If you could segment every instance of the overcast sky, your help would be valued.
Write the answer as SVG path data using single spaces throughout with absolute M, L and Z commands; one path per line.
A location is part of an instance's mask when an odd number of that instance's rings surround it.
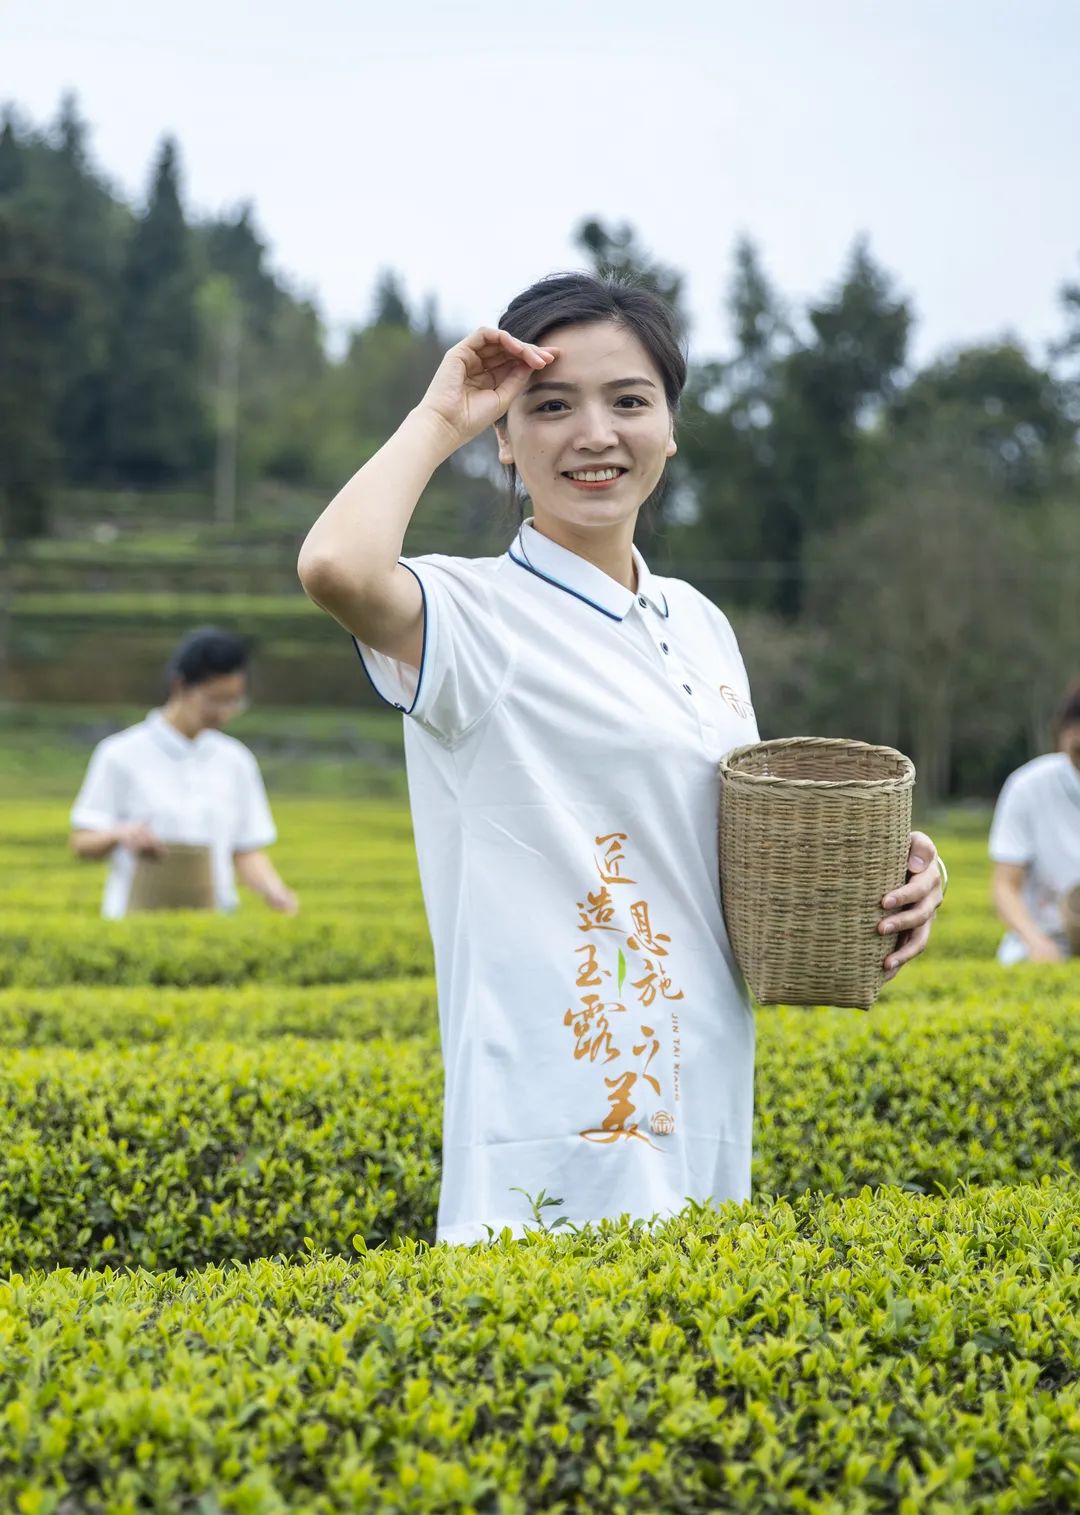
M 184 0 L 182 7 L 111 0 L 0 0 L 0 96 L 38 124 L 53 117 L 64 89 L 76 90 L 98 164 L 119 191 L 141 201 L 158 139 L 168 131 L 180 140 L 188 211 L 216 213 L 250 197 L 277 271 L 315 298 L 333 331 L 364 319 L 379 268 L 394 266 L 414 300 L 434 292 L 445 325 L 463 329 L 495 320 L 508 298 L 540 274 L 582 264 L 570 234 L 582 216 L 631 221 L 652 253 L 686 272 L 696 357 L 724 351 L 728 330 L 723 304 L 735 237 L 745 231 L 759 244 L 769 274 L 795 308 L 832 285 L 860 231 L 916 308 L 918 361 L 955 344 L 1015 334 L 1038 356 L 1062 328 L 1057 289 L 1080 274 L 1080 4 L 1075 0 L 626 0 L 465 1 L 407 0 L 377 5 L 347 0 Z

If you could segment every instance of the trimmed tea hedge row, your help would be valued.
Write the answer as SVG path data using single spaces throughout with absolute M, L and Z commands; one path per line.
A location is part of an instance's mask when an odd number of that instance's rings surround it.
M 246 1048 L 227 1043 L 9 1053 L 0 1070 L 0 1267 L 124 1264 L 169 1268 L 296 1250 L 307 1235 L 332 1252 L 346 1250 L 355 1231 L 373 1242 L 395 1234 L 432 1236 L 441 1138 L 441 1065 L 434 1036 L 357 1043 L 281 1039 Z M 1033 1021 L 1029 1014 L 943 1012 L 931 1021 L 909 1012 L 872 1028 L 869 1018 L 775 1010 L 760 1018 L 754 1184 L 766 1193 L 855 1192 L 864 1184 L 922 1190 L 1060 1176 L 1073 1183 L 1080 1169 L 1076 1017 L 1062 1006 Z
M 60 1051 L 14 1054 L 0 1068 L 0 1270 L 108 1263 L 188 1268 L 227 1258 L 247 1259 L 300 1249 L 307 1234 L 336 1252 L 347 1251 L 356 1232 L 373 1241 L 432 1227 L 438 1180 L 440 1084 L 433 1048 L 423 1041 L 361 1045 L 281 1039 L 270 1045 L 243 1049 L 227 1043 L 108 1052 Z
M 306 637 L 330 641 L 334 626 L 312 603 L 296 584 L 294 592 L 283 595 L 189 594 L 72 592 L 39 594 L 27 593 L 16 596 L 9 609 L 11 636 L 16 640 L 34 634 L 50 638 L 77 637 L 123 630 L 141 636 L 157 633 L 181 636 L 194 625 L 209 623 L 235 627 L 257 641 Z
M 19 988 L 0 991 L 0 1047 L 63 1046 L 77 1048 L 105 1044 L 220 1039 L 247 1044 L 289 1035 L 318 1039 L 364 1040 L 380 1036 L 406 1037 L 431 1033 L 438 1024 L 434 979 L 423 977 L 307 987 L 256 984 L 190 989 L 139 986 L 132 988 L 72 987 L 42 990 Z
M 15 985 L 120 984 L 217 985 L 265 982 L 307 984 L 429 974 L 432 969 L 431 947 L 422 910 L 411 904 L 398 915 L 383 911 L 374 922 L 352 917 L 279 917 L 265 910 L 236 916 L 172 913 L 115 922 L 25 913 L 6 916 L 0 924 L 0 988 Z
M 255 904 L 232 917 L 189 912 L 103 923 L 97 915 L 24 910 L 7 912 L 0 921 L 0 988 L 17 985 L 122 984 L 216 985 L 247 982 L 340 983 L 356 979 L 431 973 L 432 953 L 422 901 L 417 890 L 387 888 L 381 898 L 357 902 L 355 908 L 320 909 L 312 900 L 300 916 L 288 921 Z M 987 922 L 953 923 L 933 941 L 933 964 L 943 965 L 973 956 L 991 964 L 998 934 Z M 914 975 L 909 968 L 904 982 L 914 985 Z
M 309 986 L 264 983 L 188 988 L 165 986 L 69 986 L 45 989 L 18 987 L 0 990 L 0 1047 L 67 1046 L 218 1039 L 243 1043 L 267 1040 L 279 1035 L 365 1040 L 380 1035 L 408 1036 L 434 1032 L 437 1022 L 434 980 L 424 976 Z M 933 1031 L 944 1004 L 952 1014 L 951 1024 L 977 1025 L 989 1036 L 998 1011 L 1030 1016 L 1067 1010 L 1059 1019 L 1067 1033 L 1070 1019 L 1080 1022 L 1080 987 L 1073 964 L 1031 965 L 1018 972 L 1003 972 L 996 964 L 915 964 L 888 987 L 863 1028 L 870 1039 L 896 1023 L 896 1016 L 921 1039 Z M 842 1027 L 843 1019 L 861 1020 L 861 1013 L 805 1010 L 785 1025 L 800 1038 L 803 1016 L 813 1022 L 815 1035 L 826 1025 L 845 1038 L 858 1029 Z M 759 1038 L 771 1045 L 773 1007 L 758 1009 Z
M 345 881 L 331 875 L 311 875 L 286 867 L 276 855 L 273 861 L 300 896 L 302 916 L 328 924 L 337 916 L 337 924 L 346 930 L 400 918 L 403 912 L 419 918 L 424 907 L 415 869 L 373 867 L 369 872 Z M 105 874 L 86 867 L 66 870 L 59 874 L 22 866 L 18 871 L 19 883 L 4 887 L 0 908 L 4 915 L 37 913 L 52 917 L 63 913 L 64 919 L 99 919 Z M 240 885 L 240 913 L 260 915 L 266 909 L 258 897 Z
M 1069 1004 L 1080 1018 L 1080 965 L 1072 961 L 1053 964 L 1026 963 L 1005 970 L 993 958 L 974 961 L 937 961 L 931 951 L 905 966 L 898 978 L 885 988 L 880 999 L 870 1014 L 876 1016 L 887 1015 L 893 1002 L 919 1003 L 935 1013 L 939 1006 L 976 1009 L 987 1007 L 1026 1007 L 1036 1017 L 1048 1002 Z
M 1080 1211 L 1076 1192 L 1050 1186 L 995 1190 L 938 1202 L 896 1193 L 704 1210 L 649 1232 L 611 1226 L 463 1249 L 408 1244 L 344 1259 L 211 1270 L 189 1277 L 59 1272 L 0 1285 L 0 1414 L 5 1422 L 0 1497 L 5 1507 L 45 1515 L 116 1510 L 471 1512 L 712 1511 L 981 1515 L 1074 1509 L 1080 1504 L 1080 1276 L 1074 1263 Z

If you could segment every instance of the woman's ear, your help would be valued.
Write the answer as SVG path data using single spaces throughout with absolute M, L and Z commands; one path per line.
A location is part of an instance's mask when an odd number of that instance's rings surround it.
M 498 460 L 508 468 L 513 468 L 513 449 L 510 445 L 510 430 L 506 423 L 506 417 L 501 417 L 501 420 L 495 421 L 495 439 L 498 443 Z
M 665 456 L 669 458 L 675 455 L 677 451 L 677 444 L 675 438 L 674 421 L 672 421 L 669 432 L 669 436 L 665 451 Z
M 494 424 L 498 447 L 498 463 L 508 466 L 512 466 L 514 462 L 512 449 L 509 441 L 507 423 L 505 417 Z

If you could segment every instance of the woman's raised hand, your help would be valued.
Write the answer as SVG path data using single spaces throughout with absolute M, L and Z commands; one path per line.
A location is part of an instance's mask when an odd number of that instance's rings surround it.
M 558 355 L 559 349 L 526 344 L 503 329 L 482 327 L 447 351 L 417 409 L 435 416 L 446 430 L 453 451 L 473 439 L 505 414 L 511 402 L 520 394 L 531 375 L 547 367 Z

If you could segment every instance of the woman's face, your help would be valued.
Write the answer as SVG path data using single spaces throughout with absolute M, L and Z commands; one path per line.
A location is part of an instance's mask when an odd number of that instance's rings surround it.
M 193 685 L 185 685 L 179 680 L 174 687 L 176 696 L 192 724 L 200 729 L 220 729 L 233 717 L 241 713 L 247 704 L 247 679 L 243 670 L 228 674 L 222 674 Z
M 532 501 L 536 525 L 542 530 L 546 521 L 578 530 L 609 527 L 635 520 L 640 507 L 659 482 L 667 459 L 677 451 L 660 371 L 639 339 L 618 323 L 605 321 L 557 328 L 543 334 L 544 345 L 560 348 L 560 355 L 533 378 L 512 405 L 498 431 L 500 463 L 515 465 Z M 586 473 L 601 474 L 600 479 L 585 479 Z

